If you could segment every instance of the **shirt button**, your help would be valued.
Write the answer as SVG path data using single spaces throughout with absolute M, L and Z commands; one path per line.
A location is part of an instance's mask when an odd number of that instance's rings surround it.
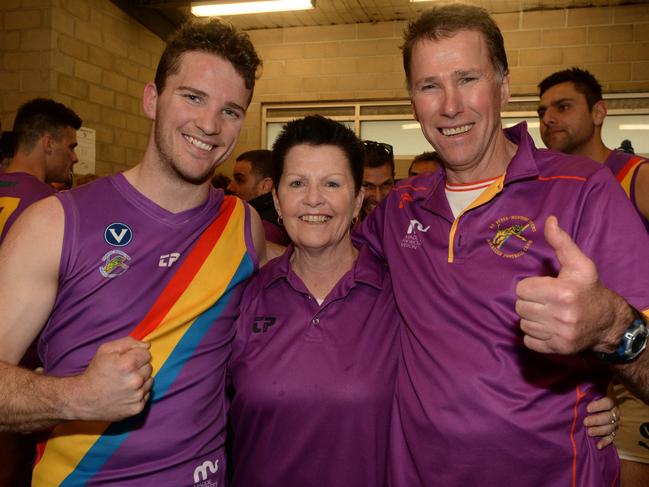
M 312 322 L 314 325 L 318 325 L 320 322 L 319 318 L 314 318 L 312 321 Z

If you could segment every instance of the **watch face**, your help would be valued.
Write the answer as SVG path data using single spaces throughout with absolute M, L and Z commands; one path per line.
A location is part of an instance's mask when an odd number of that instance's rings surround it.
M 625 354 L 633 359 L 646 347 L 648 331 L 644 321 L 640 315 L 632 324 L 626 334 L 627 350 Z
M 633 354 L 636 354 L 641 351 L 642 348 L 644 344 L 644 340 L 641 335 L 637 335 L 635 341 L 634 339 L 631 345 L 631 350 Z
M 631 338 L 631 343 L 629 348 L 634 355 L 642 351 L 646 344 L 647 340 L 647 329 L 644 323 L 640 322 L 633 334 Z

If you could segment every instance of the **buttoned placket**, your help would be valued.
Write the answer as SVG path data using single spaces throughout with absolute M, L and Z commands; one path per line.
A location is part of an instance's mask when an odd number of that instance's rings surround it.
M 318 306 L 315 308 L 315 312 L 313 312 L 313 308 L 315 307 L 316 301 L 314 297 L 310 295 L 306 295 L 307 300 L 310 302 L 309 309 L 312 313 L 311 317 L 305 332 L 305 337 L 312 339 L 316 339 L 320 340 L 322 337 L 322 330 L 320 324 L 320 315 L 324 308 L 322 306 Z

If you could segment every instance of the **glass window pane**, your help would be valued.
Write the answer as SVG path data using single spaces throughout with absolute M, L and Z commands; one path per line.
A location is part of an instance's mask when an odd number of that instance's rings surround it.
M 392 144 L 395 156 L 413 156 L 425 151 L 431 151 L 431 146 L 423 135 L 420 128 L 419 123 L 414 120 L 403 120 L 399 121 L 367 121 L 361 122 L 361 133 L 360 135 L 362 139 L 371 140 Z
M 272 149 L 272 146 L 275 140 L 281 131 L 284 124 L 284 122 L 269 122 L 266 126 L 267 131 L 266 134 L 266 149 Z M 346 126 L 353 131 L 354 129 L 354 121 L 341 121 L 339 122 Z
M 620 147 L 622 140 L 630 140 L 636 154 L 649 155 L 649 115 L 613 115 L 609 114 L 606 118 L 603 125 L 602 137 L 605 145 L 610 148 L 616 148 Z
M 527 122 L 528 131 L 532 137 L 537 148 L 546 148 L 540 136 L 539 125 L 539 121 L 537 116 L 523 117 L 509 117 L 503 116 L 502 120 L 502 124 L 503 128 L 511 127 L 523 121 Z
M 645 155 L 649 155 L 649 115 L 625 115 L 609 114 L 605 119 L 602 132 L 602 138 L 605 145 L 610 148 L 620 148 L 622 140 L 630 140 L 634 149 L 637 154 Z M 503 127 L 510 127 L 523 120 L 527 121 L 528 125 L 528 130 L 532 136 L 538 148 L 546 148 L 540 136 L 538 117 L 533 116 L 531 117 L 503 117 Z

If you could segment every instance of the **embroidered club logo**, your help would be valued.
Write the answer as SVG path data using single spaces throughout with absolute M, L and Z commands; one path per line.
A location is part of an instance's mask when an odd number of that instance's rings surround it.
M 421 241 L 417 234 L 420 233 L 425 233 L 429 230 L 429 226 L 424 227 L 422 223 L 415 219 L 409 220 L 409 225 L 406 234 L 401 242 L 401 247 L 405 248 L 416 249 L 422 245 Z
M 118 247 L 123 247 L 127 245 L 131 242 L 133 234 L 129 226 L 123 223 L 112 223 L 107 226 L 104 232 L 104 238 L 106 242 L 110 245 Z
M 531 219 L 523 216 L 507 216 L 498 219 L 496 222 L 492 223 L 489 227 L 494 233 L 492 238 L 486 240 L 490 247 L 498 256 L 509 259 L 517 259 L 527 252 L 533 243 L 532 235 L 537 231 L 537 227 Z
M 131 257 L 121 250 L 111 250 L 102 257 L 103 264 L 98 268 L 103 277 L 110 278 L 116 277 L 126 272 L 129 267 L 128 263 L 131 259 Z

